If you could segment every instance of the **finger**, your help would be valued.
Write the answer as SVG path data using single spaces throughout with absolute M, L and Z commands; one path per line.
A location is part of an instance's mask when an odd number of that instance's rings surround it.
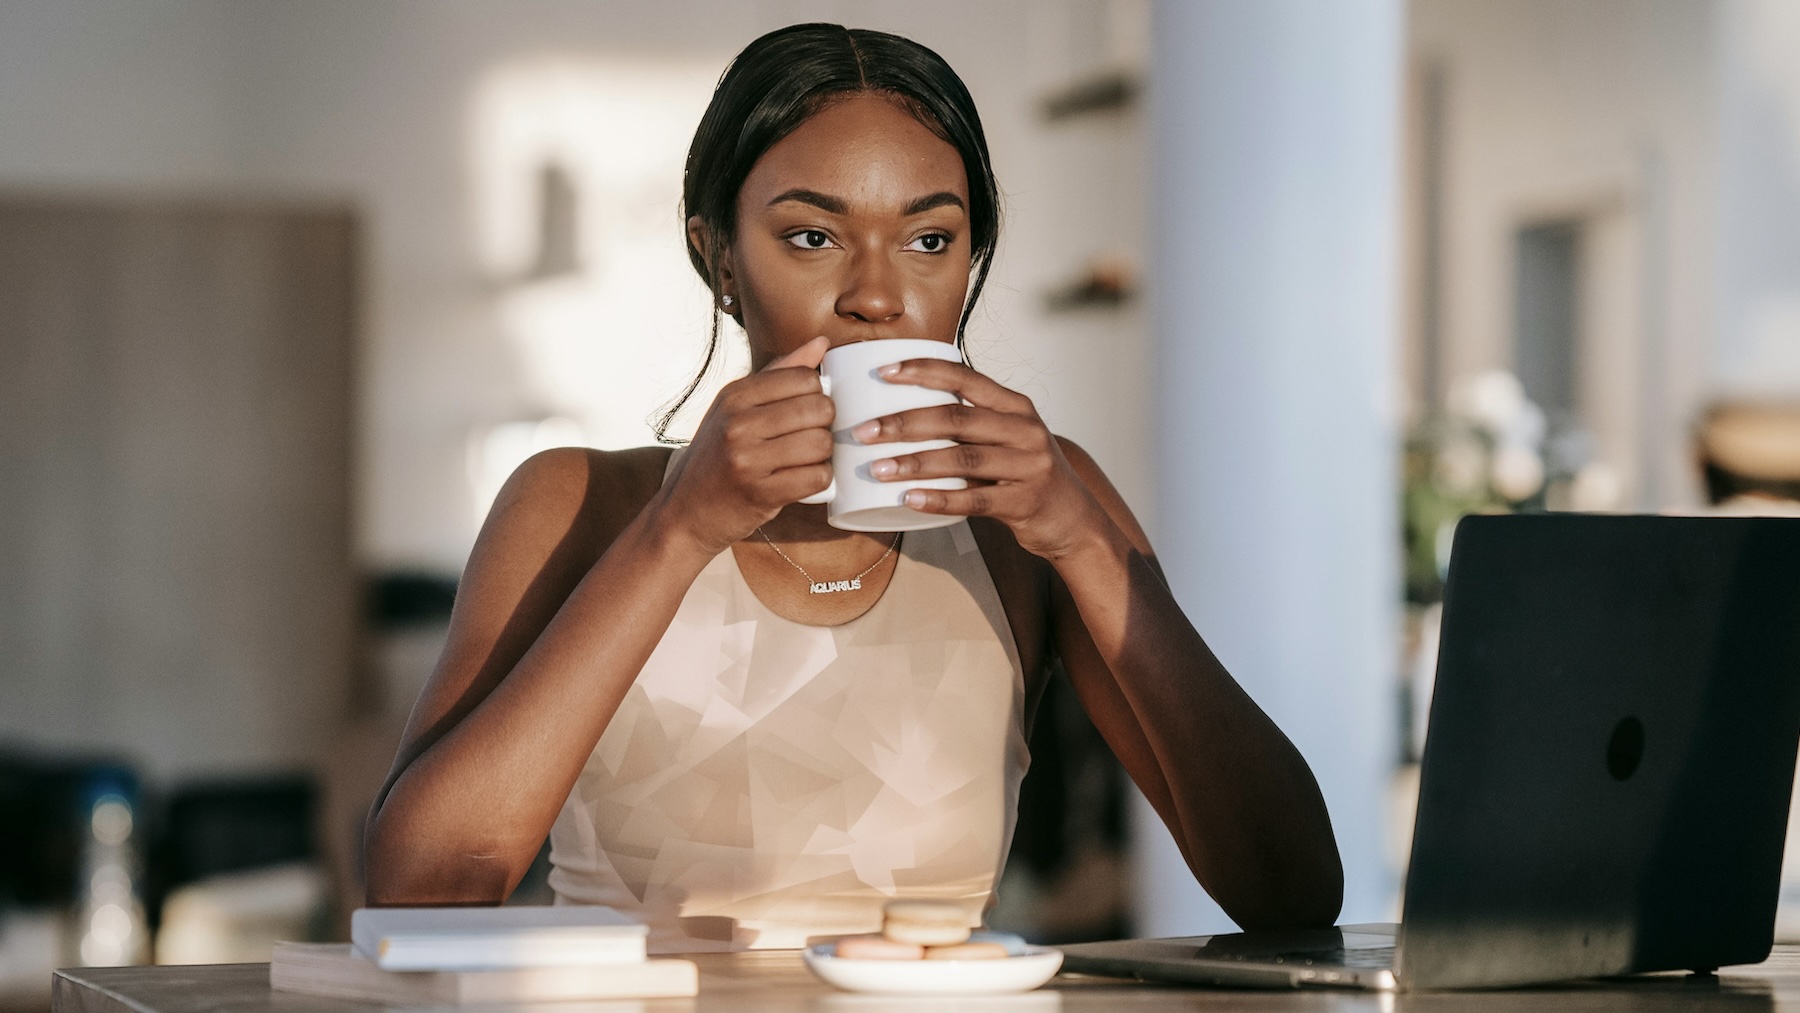
M 771 506 L 791 504 L 824 491 L 831 484 L 833 472 L 829 464 L 815 463 L 782 469 L 773 473 L 762 486 Z
M 728 441 L 735 443 L 749 443 L 766 440 L 809 429 L 828 431 L 835 418 L 835 404 L 822 393 L 814 391 L 765 403 L 740 411 L 727 422 L 725 432 Z
M 820 375 L 817 370 L 799 366 L 763 371 L 734 381 L 720 394 L 728 406 L 740 410 L 812 393 L 823 396 Z
M 962 399 L 976 405 L 1018 414 L 1036 414 L 1030 398 L 1009 389 L 962 363 L 939 359 L 926 358 L 908 360 L 882 367 L 878 372 L 883 379 L 891 383 L 904 383 L 955 393 Z
M 1041 422 L 1033 416 L 1003 413 L 985 407 L 965 405 L 959 403 L 911 410 L 866 421 L 853 428 L 852 435 L 864 444 L 939 439 L 951 439 L 960 442 L 1008 446 L 1031 450 L 1043 450 L 1048 437 Z
M 943 490 L 921 489 L 909 490 L 902 499 L 905 505 L 920 512 L 960 516 L 981 516 L 1004 517 L 1013 515 L 1013 501 L 1022 494 L 1019 486 L 986 485 L 960 490 Z
M 792 351 L 770 362 L 761 372 L 765 372 L 793 367 L 802 367 L 814 370 L 818 368 L 825 353 L 830 347 L 829 339 L 823 335 L 814 338 Z
M 958 446 L 875 461 L 870 466 L 870 472 L 878 481 L 889 481 L 949 477 L 971 478 L 992 482 L 1025 482 L 1041 477 L 1046 471 L 1047 460 L 1044 455 L 1008 447 L 985 446 L 977 444 L 959 444 Z
M 793 432 L 765 442 L 758 451 L 771 474 L 785 469 L 830 462 L 833 447 L 830 433 L 824 428 L 816 427 Z

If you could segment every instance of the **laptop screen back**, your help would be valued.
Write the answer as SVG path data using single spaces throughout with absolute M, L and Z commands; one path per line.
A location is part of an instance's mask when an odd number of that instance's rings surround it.
M 1785 827 L 1800 727 L 1800 520 L 1538 515 L 1466 518 L 1457 529 L 1446 593 L 1438 675 L 1431 708 L 1396 970 L 1403 988 L 1469 987 L 1760 961 L 1770 950 Z

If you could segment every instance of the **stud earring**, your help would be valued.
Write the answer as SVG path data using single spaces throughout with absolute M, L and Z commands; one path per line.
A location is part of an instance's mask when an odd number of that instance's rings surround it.
M 721 305 L 728 310 L 733 306 L 735 300 L 733 296 L 727 294 L 721 296 Z

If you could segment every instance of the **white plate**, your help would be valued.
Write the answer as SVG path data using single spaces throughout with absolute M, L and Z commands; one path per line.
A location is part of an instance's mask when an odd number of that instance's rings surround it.
M 881 960 L 836 958 L 835 943 L 818 943 L 803 950 L 803 958 L 809 969 L 828 984 L 847 991 L 895 995 L 987 995 L 1022 992 L 1040 987 L 1057 973 L 1064 958 L 1060 950 L 1014 943 L 1008 946 L 1014 954 L 1006 958 L 982 960 Z M 995 941 L 1008 941 L 995 935 Z

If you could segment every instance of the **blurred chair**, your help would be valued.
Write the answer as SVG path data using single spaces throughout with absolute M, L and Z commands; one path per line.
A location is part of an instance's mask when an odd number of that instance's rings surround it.
M 1697 452 L 1708 499 L 1716 508 L 1729 513 L 1800 513 L 1800 403 L 1742 402 L 1720 402 L 1705 412 L 1696 434 Z
M 72 767 L 19 753 L 0 754 L 0 910 L 67 906 L 74 901 L 78 853 L 76 813 L 72 795 L 74 780 Z
M 305 940 L 319 937 L 326 914 L 328 894 L 325 874 L 318 863 L 317 832 L 318 792 L 310 776 L 289 775 L 188 784 L 171 793 L 152 854 L 157 914 L 156 960 L 159 964 L 266 961 L 274 940 Z
M 159 964 L 246 963 L 268 961 L 276 941 L 318 939 L 321 935 L 329 892 L 325 874 L 315 863 L 299 862 L 210 876 L 173 890 L 162 902 L 162 924 L 156 935 L 155 961 Z
M 166 891 L 206 877 L 315 858 L 314 831 L 317 792 L 311 778 L 297 774 L 263 778 L 197 783 L 178 788 L 168 796 L 163 826 L 153 855 L 159 887 Z

